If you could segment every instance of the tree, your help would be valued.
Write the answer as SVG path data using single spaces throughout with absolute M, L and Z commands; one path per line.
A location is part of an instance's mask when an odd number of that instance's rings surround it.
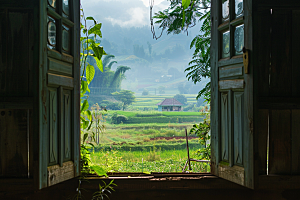
M 187 99 L 184 95 L 180 94 L 176 94 L 173 98 L 174 98 L 183 104 L 187 104 Z
M 111 70 L 112 66 L 118 61 L 111 61 L 116 57 L 113 55 L 106 55 L 103 59 L 102 63 L 103 67 L 103 72 L 99 70 L 96 70 L 95 75 L 95 79 L 91 82 L 91 86 L 94 87 L 101 89 L 97 91 L 103 95 L 110 95 L 111 93 L 121 89 L 121 83 L 124 78 L 125 80 L 125 75 L 124 75 L 126 71 L 131 69 L 130 67 L 124 66 L 118 66 L 118 67 L 115 72 Z
M 201 81 L 201 78 L 211 78 L 210 67 L 210 45 L 211 37 L 210 32 L 211 32 L 210 9 L 210 0 L 184 0 L 180 1 L 176 0 L 170 0 L 170 4 L 168 8 L 155 14 L 154 18 L 159 20 L 154 23 L 158 24 L 162 31 L 166 30 L 168 35 L 169 33 L 178 34 L 183 31 L 188 33 L 188 29 L 193 27 L 196 25 L 197 21 L 202 23 L 200 30 L 201 33 L 194 38 L 191 43 L 190 48 L 196 47 L 194 52 L 192 60 L 193 61 L 189 62 L 190 67 L 186 68 L 187 76 L 188 80 L 192 80 L 195 84 Z M 210 101 L 210 82 L 208 82 L 204 88 L 198 93 L 197 100 L 201 95 L 208 101 Z
M 132 103 L 136 101 L 135 100 L 134 92 L 133 92 L 129 90 L 120 90 L 122 91 L 112 93 L 112 94 L 115 98 L 116 99 L 122 102 L 122 106 L 124 112 L 125 108 L 132 104 Z

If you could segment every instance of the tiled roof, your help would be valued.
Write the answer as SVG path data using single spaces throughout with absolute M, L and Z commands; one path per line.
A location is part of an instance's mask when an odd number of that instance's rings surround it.
M 174 98 L 168 98 L 170 99 L 166 99 L 161 102 L 155 105 L 168 106 L 183 106 L 183 104 Z

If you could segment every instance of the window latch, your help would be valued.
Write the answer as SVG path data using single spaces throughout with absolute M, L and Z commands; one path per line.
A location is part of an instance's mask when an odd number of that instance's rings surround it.
M 247 74 L 249 73 L 249 52 L 244 46 L 243 51 L 243 59 L 244 69 L 244 73 Z

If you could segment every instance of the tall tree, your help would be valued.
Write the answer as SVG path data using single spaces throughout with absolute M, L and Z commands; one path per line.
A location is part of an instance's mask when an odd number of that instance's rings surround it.
M 118 67 L 115 72 L 111 70 L 112 66 L 118 62 L 116 61 L 111 60 L 115 58 L 115 56 L 113 55 L 108 55 L 103 58 L 102 64 L 103 66 L 103 72 L 99 71 L 101 70 L 96 70 L 95 77 L 93 81 L 91 83 L 91 87 L 99 88 L 98 89 L 99 93 L 103 95 L 112 95 L 110 94 L 121 89 L 121 83 L 124 78 L 125 80 L 125 75 L 124 75 L 126 71 L 131 69 L 130 67 L 124 66 L 118 66 Z

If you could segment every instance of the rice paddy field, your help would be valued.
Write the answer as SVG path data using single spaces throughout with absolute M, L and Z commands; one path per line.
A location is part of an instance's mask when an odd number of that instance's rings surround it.
M 151 172 L 181 172 L 187 159 L 187 155 L 185 129 L 189 131 L 193 124 L 202 121 L 203 117 L 203 113 L 197 112 L 167 112 L 145 111 L 109 111 L 105 113 L 104 121 L 105 130 L 98 136 L 99 144 L 95 146 L 91 153 L 91 158 L 92 162 L 100 166 L 108 172 L 142 172 L 146 173 Z M 192 158 L 198 159 L 197 150 L 201 149 L 197 135 L 189 135 L 189 143 L 190 153 Z M 132 118 L 141 123 L 130 123 L 112 124 L 110 118 L 115 112 L 119 115 L 127 116 L 129 123 Z M 209 164 L 192 162 L 192 168 L 191 172 L 209 172 L 210 169 Z M 158 121 L 149 122 L 154 119 Z M 184 122 L 179 122 L 182 121 L 187 120 Z

